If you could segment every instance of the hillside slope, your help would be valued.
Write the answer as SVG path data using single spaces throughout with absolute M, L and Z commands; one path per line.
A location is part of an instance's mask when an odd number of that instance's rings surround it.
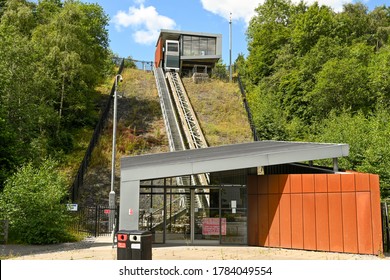
M 191 78 L 184 78 L 183 82 L 194 109 L 196 113 L 204 134 L 209 146 L 215 146 L 229 144 L 249 142 L 253 141 L 251 131 L 246 113 L 242 101 L 240 92 L 237 83 L 229 83 L 213 79 L 208 82 L 195 84 Z
M 116 171 L 115 192 L 119 194 L 120 158 L 124 156 L 137 155 L 149 153 L 168 152 L 169 148 L 162 116 L 154 77 L 152 73 L 134 69 L 124 69 L 123 75 L 123 82 L 119 84 L 118 92 L 117 137 L 116 145 L 117 149 L 116 158 Z M 110 190 L 111 176 L 112 138 L 112 116 L 111 116 L 101 137 L 97 146 L 92 154 L 92 158 L 81 194 L 81 199 L 83 204 L 100 204 L 108 202 L 108 195 Z
M 125 69 L 122 75 L 123 81 L 118 88 L 119 96 L 124 96 L 118 99 L 118 118 L 115 191 L 119 195 L 120 158 L 124 156 L 138 155 L 152 153 L 169 152 L 169 147 L 154 77 L 152 73 L 134 69 Z M 209 145 L 214 146 L 252 141 L 252 136 L 237 84 L 226 83 L 216 80 L 200 84 L 194 84 L 191 79 L 184 79 L 183 81 Z M 80 195 L 82 204 L 90 205 L 107 203 L 110 189 L 112 138 L 112 119 L 111 117 L 93 153 L 91 162 L 85 179 L 85 183 Z

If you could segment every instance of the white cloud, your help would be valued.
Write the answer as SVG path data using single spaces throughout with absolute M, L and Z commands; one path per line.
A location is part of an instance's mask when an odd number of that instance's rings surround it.
M 247 24 L 253 15 L 254 17 L 255 13 L 254 10 L 259 4 L 265 2 L 262 0 L 238 0 L 240 1 L 234 0 L 221 0 L 217 1 L 213 0 L 201 0 L 202 5 L 204 9 L 215 14 L 219 15 L 224 18 L 229 20 L 231 12 L 232 20 L 244 20 Z
M 232 20 L 243 20 L 248 24 L 250 20 L 255 14 L 255 10 L 259 5 L 264 3 L 264 0 L 217 0 L 200 0 L 204 9 L 210 12 L 219 15 L 229 21 L 230 13 L 232 13 Z M 326 5 L 332 7 L 336 11 L 341 11 L 343 4 L 352 2 L 352 0 L 317 0 L 320 5 Z M 305 2 L 309 5 L 313 4 L 316 0 L 306 0 Z M 293 3 L 299 3 L 301 0 L 292 0 Z
M 139 7 L 131 6 L 128 11 L 118 11 L 112 20 L 118 30 L 124 27 L 130 27 L 134 30 L 133 37 L 136 42 L 142 44 L 149 45 L 154 43 L 157 41 L 160 29 L 170 29 L 175 28 L 176 24 L 174 20 L 168 17 L 159 14 L 154 6 L 150 6 L 146 7 L 143 4 L 145 0 L 135 0 L 136 4 L 137 3 L 141 5 Z

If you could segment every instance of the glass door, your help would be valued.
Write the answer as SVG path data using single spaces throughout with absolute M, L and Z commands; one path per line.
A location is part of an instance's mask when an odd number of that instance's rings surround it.
M 167 243 L 175 243 L 186 244 L 190 243 L 190 194 L 189 189 L 173 188 L 167 189 L 166 200 L 166 212 L 165 239 Z
M 192 227 L 193 231 L 193 244 L 220 244 L 220 233 L 224 234 L 224 226 L 221 222 L 220 215 L 220 192 L 219 188 L 206 189 L 202 189 L 198 188 L 193 190 L 193 221 Z

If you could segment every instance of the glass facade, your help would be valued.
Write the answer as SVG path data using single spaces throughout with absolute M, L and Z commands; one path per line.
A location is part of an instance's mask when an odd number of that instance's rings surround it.
M 182 43 L 182 54 L 185 56 L 195 56 L 212 55 L 216 55 L 216 38 L 204 37 L 194 36 L 184 35 L 181 37 Z
M 139 226 L 140 230 L 147 230 L 152 231 L 154 243 L 199 244 L 247 244 L 247 192 L 246 185 L 214 185 L 207 188 L 200 186 L 182 186 L 166 185 L 166 187 L 151 185 L 141 185 L 140 200 L 140 209 Z

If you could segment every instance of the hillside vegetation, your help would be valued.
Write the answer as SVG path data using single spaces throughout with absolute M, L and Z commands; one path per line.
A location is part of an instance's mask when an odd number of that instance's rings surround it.
M 118 91 L 117 139 L 116 144 L 116 171 L 115 192 L 119 193 L 120 157 L 152 153 L 165 152 L 169 151 L 169 147 L 161 111 L 154 77 L 152 73 L 130 68 L 125 68 L 122 74 L 123 78 L 123 82 L 119 84 Z M 111 116 L 92 155 L 91 162 L 85 179 L 85 183 L 81 195 L 81 201 L 86 204 L 99 204 L 107 202 L 110 189 L 112 150 L 112 116 Z
M 190 78 L 184 78 L 183 81 L 192 105 L 195 111 L 204 134 L 207 141 L 210 146 L 215 146 L 229 144 L 249 142 L 253 140 L 247 116 L 243 105 L 240 91 L 237 83 L 229 83 L 214 79 L 209 82 L 195 84 Z
M 350 156 L 339 160 L 342 168 L 379 174 L 383 198 L 390 195 L 390 13 L 390 8 L 385 6 L 378 7 L 371 11 L 362 3 L 345 4 L 342 11 L 337 13 L 329 7 L 315 3 L 311 5 L 303 3 L 295 4 L 288 0 L 267 0 L 256 9 L 256 16 L 251 20 L 247 32 L 249 53 L 240 69 L 240 73 L 244 80 L 258 135 L 262 139 L 309 141 L 344 143 L 350 144 Z

